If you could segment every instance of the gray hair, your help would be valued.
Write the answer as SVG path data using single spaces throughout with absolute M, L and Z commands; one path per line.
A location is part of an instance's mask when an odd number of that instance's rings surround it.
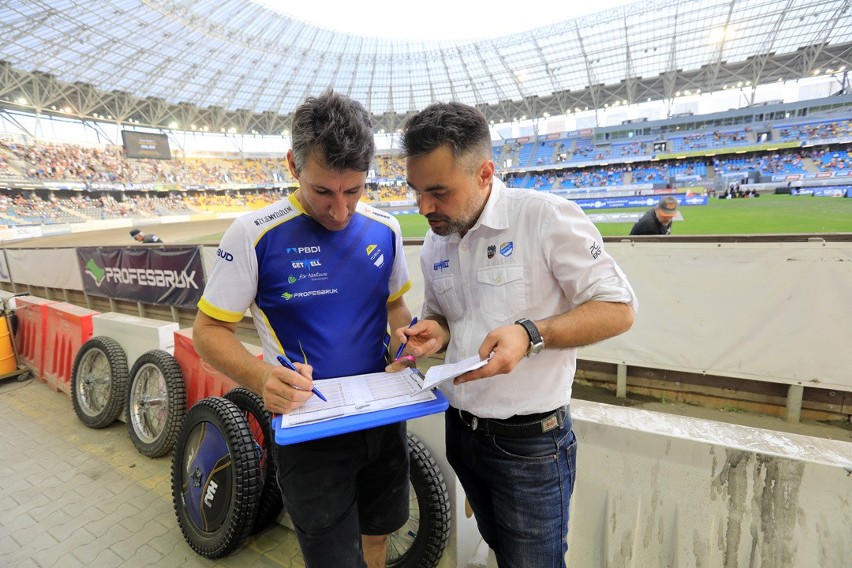
M 457 162 L 471 157 L 478 165 L 478 160 L 492 158 L 491 136 L 487 120 L 478 109 L 458 102 L 434 103 L 408 119 L 404 127 L 402 144 L 405 155 L 409 157 L 426 154 L 446 144 L 450 145 Z
M 317 97 L 310 97 L 294 111 L 292 122 L 292 149 L 297 173 L 301 171 L 311 154 L 325 167 L 335 171 L 351 170 L 364 172 L 368 170 L 375 152 L 375 144 L 370 115 L 360 103 L 330 89 Z

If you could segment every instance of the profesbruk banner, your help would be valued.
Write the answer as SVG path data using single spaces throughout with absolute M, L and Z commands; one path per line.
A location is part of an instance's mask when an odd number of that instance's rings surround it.
M 139 301 L 145 303 L 186 307 L 195 307 L 204 289 L 204 275 L 198 247 L 184 248 L 165 248 L 85 247 L 77 249 L 77 258 L 86 293 L 93 295 L 123 300 Z

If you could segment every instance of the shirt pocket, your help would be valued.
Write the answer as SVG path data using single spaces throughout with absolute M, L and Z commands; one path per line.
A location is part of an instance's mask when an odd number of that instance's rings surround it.
M 461 304 L 458 298 L 458 294 L 454 287 L 454 279 L 452 274 L 433 278 L 432 283 L 437 303 L 442 315 L 449 321 L 455 321 L 461 318 Z
M 477 269 L 477 276 L 481 310 L 486 316 L 501 324 L 509 323 L 522 316 L 527 307 L 525 286 L 524 269 L 522 265 L 501 265 Z

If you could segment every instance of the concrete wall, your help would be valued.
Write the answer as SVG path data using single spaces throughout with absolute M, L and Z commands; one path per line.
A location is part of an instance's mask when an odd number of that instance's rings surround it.
M 582 401 L 572 401 L 572 415 L 580 444 L 578 452 L 578 478 L 572 503 L 568 558 L 572 567 L 775 568 L 848 567 L 852 553 L 852 444 L 848 443 Z

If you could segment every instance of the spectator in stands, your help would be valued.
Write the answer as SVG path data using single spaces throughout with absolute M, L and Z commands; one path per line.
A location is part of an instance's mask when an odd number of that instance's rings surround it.
M 387 363 L 386 329 L 404 326 L 412 320 L 402 294 L 411 287 L 397 219 L 360 202 L 375 149 L 374 136 L 369 115 L 361 104 L 331 90 L 309 99 L 293 112 L 291 149 L 287 155 L 289 169 L 301 187 L 286 199 L 237 219 L 222 237 L 219 252 L 202 297 L 194 326 L 194 343 L 201 356 L 228 377 L 262 395 L 267 410 L 285 414 L 303 405 L 311 396 L 315 380 L 383 371 Z M 385 567 L 387 536 L 408 521 L 409 464 L 405 421 L 394 424 L 274 448 L 278 483 L 307 567 Z M 235 335 L 237 324 L 249 307 L 263 345 L 265 362 L 251 355 Z M 274 362 L 281 353 L 294 359 L 297 372 Z
M 407 154 L 407 176 L 420 208 L 430 225 L 421 254 L 425 285 L 424 319 L 409 328 L 394 328 L 396 340 L 405 341 L 408 353 L 421 358 L 445 350 L 448 363 L 469 357 L 490 358 L 486 365 L 441 386 L 452 403 L 445 416 L 447 458 L 457 474 L 475 514 L 480 533 L 494 551 L 500 568 L 565 567 L 570 498 L 575 480 L 576 443 L 568 406 L 576 361 L 575 348 L 622 333 L 632 325 L 636 298 L 624 275 L 604 249 L 600 233 L 576 205 L 566 199 L 525 189 L 510 189 L 494 176 L 488 121 L 478 109 L 459 103 L 436 103 L 410 118 L 404 129 L 403 144 Z
M 130 232 L 131 237 L 138 242 L 146 244 L 157 243 L 164 243 L 157 235 L 153 234 L 145 234 L 142 230 L 138 229 L 132 229 Z
M 655 207 L 650 209 L 635 223 L 630 232 L 630 235 L 666 235 L 670 234 L 673 220 L 677 213 L 678 203 L 676 198 L 672 196 L 666 196 L 661 198 Z

